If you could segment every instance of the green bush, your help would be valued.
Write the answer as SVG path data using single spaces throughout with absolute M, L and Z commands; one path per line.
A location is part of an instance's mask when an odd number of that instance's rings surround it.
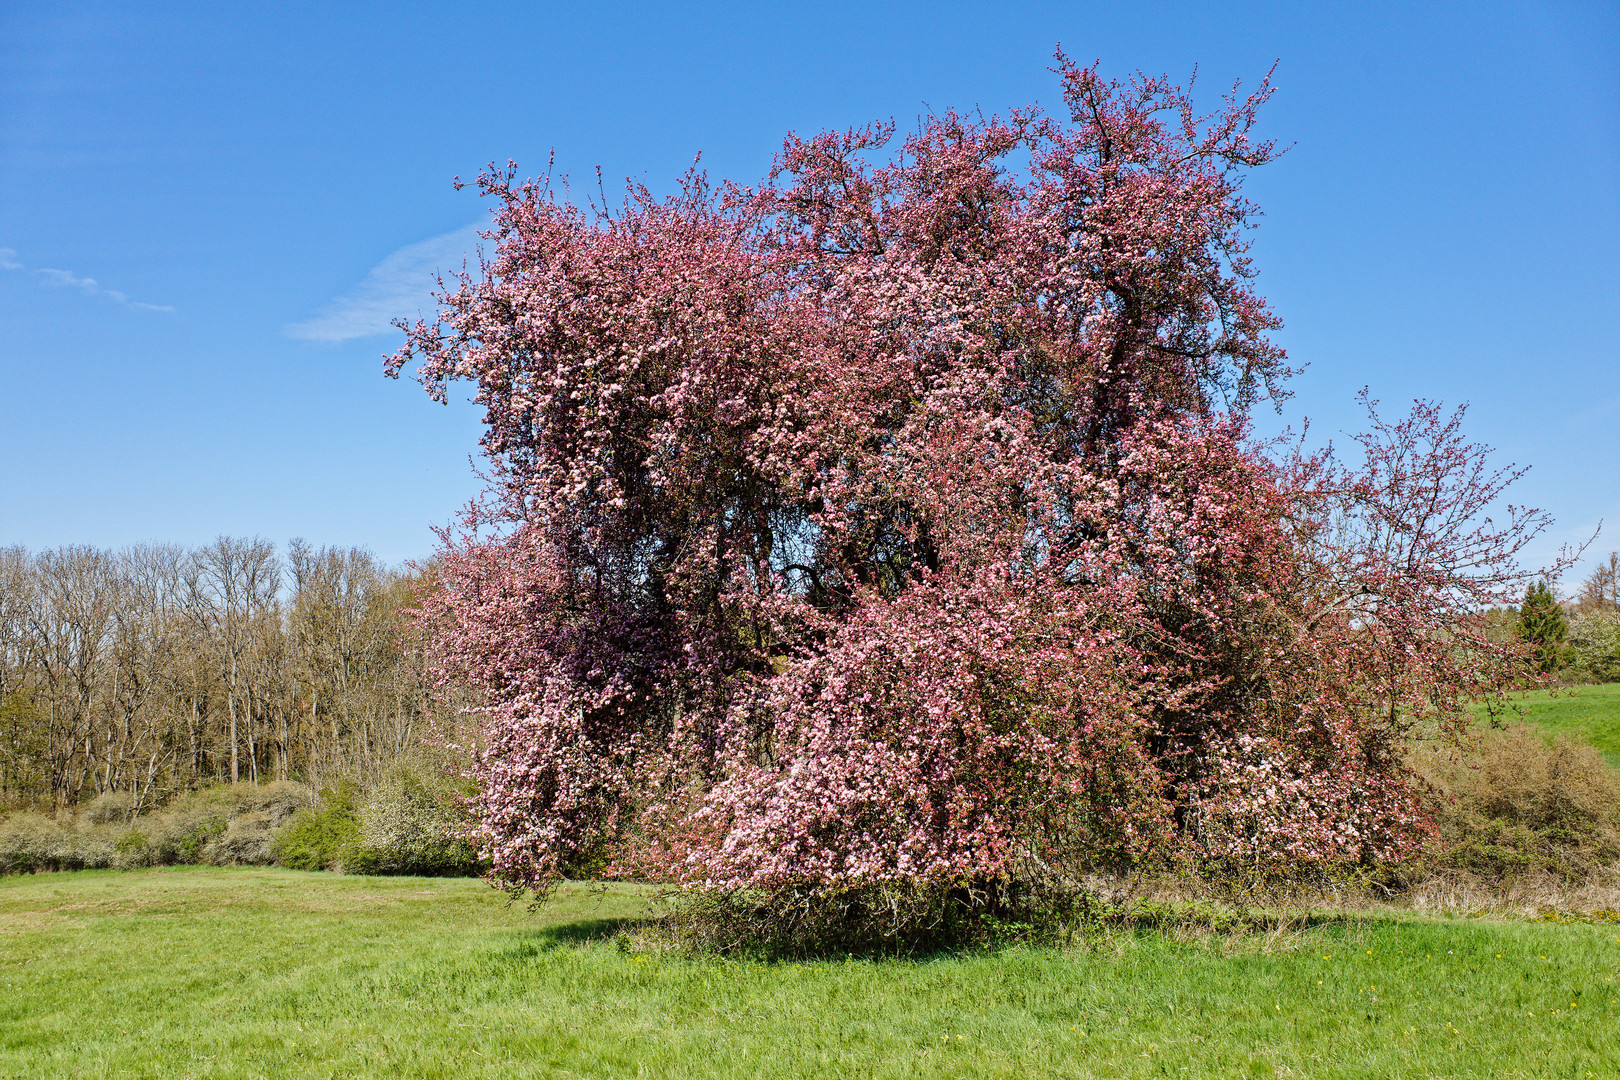
M 662 933 L 672 940 L 697 951 L 775 959 L 851 955 L 874 956 L 919 955 L 941 950 L 1068 939 L 1075 931 L 1097 923 L 1103 910 L 1096 897 L 1078 882 L 990 880 L 924 888 L 902 881 L 834 890 L 816 887 L 762 891 L 696 892 L 687 895 L 660 920 Z
M 227 821 L 225 830 L 208 842 L 204 849 L 204 861 L 212 865 L 267 865 L 274 860 L 275 833 L 269 813 L 255 811 L 235 816 Z
M 271 862 L 275 832 L 301 807 L 308 807 L 312 800 L 307 787 L 285 781 L 262 785 L 247 783 L 210 786 L 178 797 L 160 811 L 138 819 L 135 826 L 146 834 L 151 842 L 153 862 L 160 864 L 201 864 L 224 865 L 261 864 Z
M 76 816 L 17 813 L 0 824 L 0 872 L 119 868 L 174 864 L 263 865 L 272 861 L 276 833 L 299 809 L 312 803 L 309 790 L 295 783 L 283 782 L 260 786 L 245 784 L 215 786 L 184 794 L 160 810 L 132 820 L 129 792 L 106 792 L 84 805 Z
M 150 839 L 139 830 L 131 828 L 116 844 L 115 849 L 122 864 L 130 868 L 152 864 L 153 848 Z
M 223 812 L 213 807 L 186 806 L 145 823 L 157 854 L 157 861 L 163 864 L 198 864 L 206 861 L 204 857 L 208 845 L 226 830 L 228 819 Z
M 461 876 L 480 872 L 476 850 L 465 838 L 467 819 L 455 789 L 441 777 L 426 779 L 413 772 L 398 771 L 372 787 L 360 809 L 360 845 L 344 868 L 367 873 Z
M 316 870 L 352 867 L 356 860 L 354 854 L 359 845 L 360 827 L 356 789 L 352 782 L 345 781 L 334 788 L 323 790 L 318 807 L 298 812 L 275 839 L 270 854 L 278 864 L 292 869 Z
M 81 809 L 79 817 L 93 824 L 105 824 L 126 823 L 131 820 L 132 800 L 132 793 L 127 791 L 109 791 L 99 795 Z
M 1576 678 L 1599 683 L 1620 680 L 1620 611 L 1602 610 L 1576 614 L 1570 618 L 1569 643 L 1572 656 L 1570 675 Z
M 223 789 L 214 789 L 228 810 L 225 827 L 206 843 L 202 851 L 202 860 L 212 865 L 267 865 L 274 861 L 277 834 L 301 810 L 310 806 L 312 800 L 307 788 L 297 784 L 283 781 L 261 786 L 242 784 Z
M 33 812 L 19 812 L 8 817 L 0 826 L 0 872 L 30 872 L 54 868 L 50 863 L 53 851 L 60 845 L 63 826 L 48 816 Z
M 123 825 L 94 823 L 85 818 L 77 820 L 60 820 L 40 813 L 22 812 L 13 815 L 0 824 L 0 872 L 30 872 L 110 868 L 129 868 L 148 864 L 150 853 L 144 837 Z

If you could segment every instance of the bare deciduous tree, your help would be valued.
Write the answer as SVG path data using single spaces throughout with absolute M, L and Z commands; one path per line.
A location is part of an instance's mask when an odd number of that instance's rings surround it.
M 345 775 L 373 782 L 404 759 L 420 754 L 431 705 L 422 684 L 420 651 L 400 645 L 401 608 L 412 602 L 415 578 L 389 569 L 364 549 L 291 544 L 286 574 L 267 540 L 222 537 L 194 552 L 175 545 L 142 545 L 114 552 L 79 546 L 32 554 L 19 547 L 0 548 L 0 805 L 49 801 L 60 807 L 109 790 L 127 797 L 131 815 L 175 790 L 215 781 L 299 779 L 321 788 Z
M 243 673 L 244 659 L 252 643 L 255 622 L 274 602 L 281 572 L 271 544 L 259 538 L 239 539 L 222 536 L 195 553 L 187 574 L 187 613 L 214 646 L 226 690 L 231 782 L 240 781 L 239 707 L 244 696 Z M 249 707 L 247 722 L 251 747 L 253 715 Z M 250 754 L 255 781 L 257 756 Z
M 1577 600 L 1581 608 L 1597 611 L 1620 609 L 1620 552 L 1611 552 L 1606 562 L 1597 566 L 1582 584 Z

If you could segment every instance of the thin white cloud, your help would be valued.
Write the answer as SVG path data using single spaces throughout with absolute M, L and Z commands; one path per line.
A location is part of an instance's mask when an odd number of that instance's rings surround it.
M 476 224 L 400 248 L 379 262 L 353 290 L 329 303 L 313 319 L 284 326 L 286 336 L 311 341 L 336 342 L 393 332 L 392 321 L 402 317 L 412 317 L 433 306 L 432 293 L 437 287 L 436 275 L 458 271 L 464 262 L 475 263 L 481 225 Z
M 7 248 L 0 248 L 0 270 L 14 270 L 23 268 L 23 264 L 15 260 L 16 253 L 15 249 Z
M 76 289 L 88 295 L 105 297 L 119 304 L 133 309 L 160 312 L 174 312 L 174 307 L 166 305 L 156 305 L 132 300 L 121 291 L 103 287 L 94 278 L 80 277 L 67 270 L 43 268 L 34 271 L 49 285 Z

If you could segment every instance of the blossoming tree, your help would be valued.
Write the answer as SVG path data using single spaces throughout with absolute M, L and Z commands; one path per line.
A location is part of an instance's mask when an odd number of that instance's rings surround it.
M 541 891 L 565 872 L 637 873 L 720 891 L 946 888 L 1152 860 L 1314 864 L 1396 858 L 1423 835 L 1424 820 L 1398 751 L 1412 725 L 1455 724 L 1463 700 L 1521 677 L 1515 645 L 1491 642 L 1473 613 L 1521 584 L 1514 557 L 1543 521 L 1523 510 L 1496 524 L 1481 515 L 1515 474 L 1488 471 L 1452 416 L 1422 403 L 1402 422 L 1373 421 L 1353 464 L 1251 439 L 1245 414 L 1282 394 L 1289 371 L 1246 254 L 1243 173 L 1276 155 L 1252 130 L 1269 86 L 1200 116 L 1184 90 L 1157 79 L 1112 82 L 1058 57 L 1067 119 L 1029 110 L 989 119 L 944 113 L 900 141 L 887 124 L 788 141 L 761 187 L 712 186 L 695 171 L 668 200 L 634 188 L 620 211 L 581 210 L 507 166 L 479 178 L 495 205 L 493 257 L 449 284 L 436 320 L 412 324 L 389 372 L 411 363 L 436 398 L 456 379 L 476 382 L 491 488 L 441 549 L 441 585 L 419 612 L 442 681 L 480 694 L 479 836 L 501 881 Z

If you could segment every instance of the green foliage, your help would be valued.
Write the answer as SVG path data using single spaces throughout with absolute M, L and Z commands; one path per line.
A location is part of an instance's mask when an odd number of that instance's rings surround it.
M 26 688 L 0 697 L 0 804 L 23 805 L 48 796 L 47 771 L 42 766 L 47 761 L 49 748 L 44 711 L 31 690 Z
M 196 864 L 236 865 L 269 863 L 275 833 L 311 796 L 301 785 L 283 782 L 260 786 L 245 783 L 206 788 L 179 796 L 166 807 L 131 820 L 130 795 L 126 792 L 108 792 L 88 802 L 76 816 L 17 813 L 0 824 L 0 873 Z
M 152 848 L 149 838 L 139 830 L 131 829 L 115 844 L 115 850 L 121 854 L 130 857 L 140 865 L 149 865 Z
M 300 812 L 276 839 L 272 853 L 276 862 L 291 869 L 314 870 L 345 868 L 358 869 L 355 864 L 365 862 L 364 858 L 357 856 L 360 845 L 360 823 L 357 787 L 350 781 L 345 781 L 332 788 L 323 790 L 318 808 Z
M 61 846 L 64 829 L 53 819 L 40 813 L 22 812 L 10 816 L 0 823 L 0 872 L 30 872 L 43 869 L 54 869 L 54 856 Z
M 242 784 L 209 786 L 180 796 L 159 812 L 137 820 L 136 826 L 151 837 L 154 863 L 166 864 L 256 865 L 270 862 L 274 833 L 301 807 L 310 805 L 310 792 L 300 784 L 282 782 L 265 785 Z
M 814 888 L 740 892 L 701 892 L 692 894 L 664 917 L 661 930 L 669 940 L 699 951 L 773 959 L 847 955 L 876 956 L 918 955 L 1012 940 L 1050 941 L 1072 933 L 1073 929 L 1095 919 L 1091 896 L 1077 886 L 1039 890 L 1004 882 L 962 883 L 953 887 L 922 887 L 905 880 L 880 885 L 836 890 Z
M 86 1077 L 336 1076 L 393 1080 L 546 1076 L 726 1078 L 1171 1077 L 1603 1077 L 1620 1057 L 1620 932 L 1614 925 L 1421 918 L 1377 913 L 1302 930 L 1185 932 L 1180 925 L 1221 921 L 1221 911 L 1144 903 L 1139 924 L 1076 934 L 1068 949 L 1022 945 L 903 960 L 769 963 L 646 950 L 639 940 L 644 892 L 565 885 L 545 907 L 532 912 L 473 880 L 382 879 L 263 870 L 194 869 L 0 879 L 0 1076 Z
M 133 793 L 126 791 L 109 791 L 99 795 L 80 808 L 79 816 L 93 824 L 127 823 L 132 819 Z
M 166 828 L 160 831 L 156 845 L 162 854 L 161 861 L 181 865 L 204 863 L 205 852 L 210 844 L 225 831 L 229 821 L 223 814 L 215 813 L 188 814 L 183 812 L 169 816 Z
M 660 938 L 680 949 L 770 960 L 840 956 L 916 956 L 1010 945 L 1065 945 L 1085 936 L 1118 931 L 1149 931 L 1182 934 L 1242 934 L 1317 925 L 1338 918 L 1211 900 L 1105 899 L 1077 882 L 1036 886 L 1023 882 L 924 891 L 901 883 L 879 889 L 849 890 L 842 894 L 806 890 L 790 900 L 787 892 L 718 895 L 704 892 L 687 895 L 656 923 Z M 1265 897 L 1274 901 L 1285 893 L 1273 887 Z
M 1564 666 L 1572 655 L 1566 640 L 1568 635 L 1568 623 L 1547 581 L 1541 580 L 1527 586 L 1525 596 L 1519 610 L 1516 629 L 1517 636 L 1531 647 L 1535 665 L 1542 673 L 1550 673 Z
M 1620 611 L 1604 609 L 1578 613 L 1570 619 L 1569 640 L 1571 674 L 1580 679 L 1596 683 L 1620 682 Z
M 52 816 L 34 812 L 19 812 L 8 817 L 0 826 L 0 873 L 32 872 L 108 868 L 126 869 L 148 865 L 151 860 L 148 848 L 130 842 L 127 827 L 115 824 L 97 824 L 86 821 L 59 820 Z
M 422 773 L 401 769 L 371 787 L 360 810 L 360 841 L 354 864 L 345 863 L 345 869 L 357 869 L 363 861 L 366 873 L 466 876 L 481 871 L 476 849 L 464 838 L 469 822 L 458 792 L 441 773 Z

